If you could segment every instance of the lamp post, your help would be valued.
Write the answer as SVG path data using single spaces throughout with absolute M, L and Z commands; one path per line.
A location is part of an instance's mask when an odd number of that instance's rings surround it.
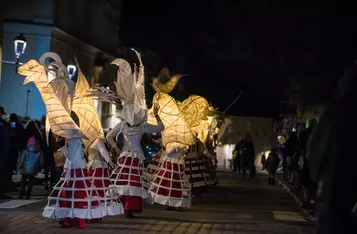
M 15 70 L 16 74 L 18 70 L 19 60 L 21 55 L 25 53 L 26 48 L 27 44 L 26 40 L 22 33 L 14 39 L 14 50 L 16 57 L 16 61 L 15 63 L 16 67 L 16 72 Z
M 75 74 L 76 70 L 76 66 L 70 64 L 70 65 L 67 66 L 68 75 L 71 80 L 72 78 Z
M 26 119 L 28 116 L 28 112 L 29 100 L 29 96 L 31 92 L 30 90 L 27 90 L 26 103 L 26 110 L 25 115 Z
M 16 58 L 16 60 L 14 61 L 3 61 L 5 60 L 0 61 L 1 63 L 8 64 L 15 64 L 16 68 L 15 72 L 17 75 L 18 65 L 23 64 L 19 62 L 20 56 L 25 53 L 26 48 L 27 44 L 26 40 L 23 35 L 24 34 L 21 34 L 15 38 L 14 41 L 14 50 Z

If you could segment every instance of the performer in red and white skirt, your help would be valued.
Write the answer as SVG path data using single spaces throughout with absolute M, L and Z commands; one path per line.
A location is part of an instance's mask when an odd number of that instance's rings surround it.
M 105 146 L 105 144 L 102 138 L 98 138 L 88 147 L 88 173 L 91 178 L 91 183 L 93 187 L 95 187 L 98 194 L 101 198 L 101 206 L 103 206 L 106 215 L 118 215 L 124 213 L 123 205 L 120 203 L 119 196 L 114 190 L 109 187 L 111 183 L 110 178 L 110 174 L 108 164 L 113 170 L 116 166 L 111 160 L 108 152 Z M 92 219 L 88 221 L 95 222 L 102 219 Z
M 177 142 L 167 143 L 164 150 L 160 161 L 159 168 L 155 173 L 149 189 L 149 191 L 153 203 L 157 203 L 166 206 L 170 209 L 174 210 L 178 208 L 189 208 L 191 205 L 191 201 L 190 186 L 184 170 L 185 166 L 184 155 L 187 152 L 188 146 Z
M 66 227 L 73 226 L 79 228 L 84 228 L 85 226 L 84 220 L 96 218 L 99 219 L 103 217 L 105 213 L 102 206 L 100 206 L 100 198 L 95 188 L 91 186 L 91 180 L 88 175 L 86 162 L 84 156 L 84 152 L 82 140 L 78 138 L 67 140 L 66 146 L 62 147 L 62 153 L 66 158 L 66 162 L 64 167 L 64 171 L 59 182 L 54 186 L 53 190 L 48 199 L 48 203 L 43 212 L 43 216 L 49 218 L 60 219 L 60 225 Z
M 125 215 L 129 218 L 133 218 L 133 212 L 142 212 L 143 199 L 148 198 L 148 194 L 144 187 L 142 179 L 144 155 L 141 145 L 141 138 L 144 133 L 153 133 L 162 131 L 164 128 L 159 117 L 156 115 L 158 126 L 150 125 L 146 123 L 142 123 L 131 127 L 126 121 L 119 122 L 106 136 L 108 142 L 115 151 L 120 155 L 118 159 L 117 166 L 113 171 L 111 177 L 112 184 L 110 187 L 115 188 L 120 195 L 120 200 L 124 205 Z M 121 153 L 114 139 L 119 133 L 122 133 L 124 137 L 124 145 Z M 153 113 L 157 113 L 157 111 Z

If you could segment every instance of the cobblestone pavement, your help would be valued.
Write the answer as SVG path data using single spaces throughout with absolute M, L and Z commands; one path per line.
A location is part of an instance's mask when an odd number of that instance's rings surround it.
M 33 203 L 11 208 L 9 201 L 0 201 L 0 234 L 35 233 L 99 233 L 103 234 L 110 233 L 195 233 L 276 233 L 293 233 L 306 234 L 313 233 L 314 224 L 302 217 L 300 211 L 286 191 L 279 186 L 268 186 L 266 176 L 261 174 L 254 178 L 239 178 L 234 174 L 227 172 L 220 172 L 220 183 L 215 187 L 209 188 L 207 192 L 194 200 L 192 208 L 184 211 L 167 211 L 158 205 L 146 205 L 143 213 L 137 215 L 135 219 L 127 219 L 123 216 L 107 217 L 100 223 L 90 224 L 83 230 L 71 228 L 60 228 L 56 221 L 42 218 L 41 211 L 46 203 L 46 199 L 33 200 Z

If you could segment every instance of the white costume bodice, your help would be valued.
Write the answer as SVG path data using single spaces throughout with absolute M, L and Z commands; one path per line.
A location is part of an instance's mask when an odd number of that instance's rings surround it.
M 107 164 L 110 160 L 110 156 L 105 146 L 104 142 L 102 138 L 97 138 L 91 145 L 88 150 L 88 169 L 93 168 L 91 169 L 102 168 L 107 168 Z
M 70 140 L 67 146 L 62 147 L 62 152 L 65 157 L 66 157 L 66 161 L 64 167 L 65 169 L 69 169 L 86 168 L 87 165 L 84 156 L 84 151 L 83 144 L 82 140 L 78 138 L 75 138 Z
M 152 125 L 145 123 L 141 124 L 137 126 L 130 127 L 125 121 L 119 123 L 107 134 L 106 138 L 108 142 L 112 148 L 117 147 L 116 143 L 115 138 L 118 134 L 122 133 L 124 137 L 124 145 L 120 156 L 132 157 L 138 157 L 142 160 L 144 160 L 144 156 L 143 151 L 141 145 L 141 138 L 144 133 L 154 133 L 162 131 L 164 128 L 162 122 L 159 122 L 157 126 Z

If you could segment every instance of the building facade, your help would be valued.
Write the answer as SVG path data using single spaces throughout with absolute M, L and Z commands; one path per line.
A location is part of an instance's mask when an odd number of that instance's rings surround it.
M 97 78 L 102 67 L 98 65 L 98 61 L 106 61 L 111 60 L 118 55 L 120 43 L 118 30 L 118 22 L 120 14 L 120 1 L 115 1 L 115 5 L 109 1 L 102 0 L 96 1 L 79 0 L 75 1 L 65 0 L 47 0 L 17 1 L 9 1 L 1 7 L 3 11 L 3 20 L 0 27 L 1 38 L 0 57 L 2 61 L 0 85 L 0 106 L 4 107 L 7 113 L 15 113 L 20 116 L 38 119 L 46 114 L 45 106 L 39 93 L 32 83 L 25 86 L 23 84 L 24 77 L 16 74 L 15 70 L 14 38 L 22 33 L 26 39 L 27 45 L 25 53 L 20 58 L 20 62 L 26 62 L 30 59 L 38 60 L 43 53 L 51 51 L 59 54 L 64 65 L 74 64 L 74 55 L 78 59 L 80 67 L 91 85 Z M 103 106 L 98 104 L 98 108 Z M 97 110 L 102 113 L 101 109 Z

